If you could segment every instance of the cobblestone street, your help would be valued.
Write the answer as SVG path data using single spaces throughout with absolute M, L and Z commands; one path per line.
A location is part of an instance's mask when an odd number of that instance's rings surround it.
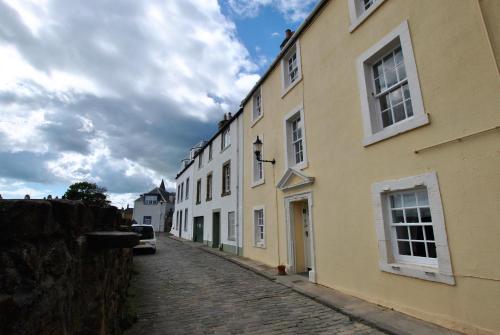
M 350 321 L 348 317 L 305 297 L 290 289 L 267 279 L 228 261 L 194 247 L 168 238 L 163 235 L 158 238 L 158 249 L 156 255 L 138 255 L 134 257 L 135 268 L 139 273 L 133 277 L 132 284 L 134 295 L 132 302 L 138 316 L 138 322 L 125 334 L 300 334 L 382 334 L 361 323 Z

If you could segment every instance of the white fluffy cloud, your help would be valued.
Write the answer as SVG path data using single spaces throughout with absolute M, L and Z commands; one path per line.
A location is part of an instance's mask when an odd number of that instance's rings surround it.
M 260 8 L 264 6 L 272 6 L 276 8 L 290 21 L 295 22 L 302 21 L 309 13 L 312 5 L 316 4 L 318 0 L 227 0 L 228 3 L 232 10 L 239 15 L 253 17 L 258 15 Z
M 164 178 L 170 186 L 181 160 L 190 146 L 213 133 L 216 122 L 224 112 L 234 112 L 242 98 L 258 79 L 258 65 L 251 61 L 248 51 L 237 38 L 235 25 L 222 14 L 217 0 L 160 0 L 111 2 L 98 0 L 79 1 L 53 0 L 0 0 L 0 177 L 9 182 L 0 183 L 0 194 L 5 195 L 30 191 L 23 182 L 42 183 L 50 192 L 50 183 L 68 184 L 83 179 L 95 181 L 106 187 L 116 201 L 121 202 L 147 190 Z M 33 194 L 42 193 L 33 189 Z

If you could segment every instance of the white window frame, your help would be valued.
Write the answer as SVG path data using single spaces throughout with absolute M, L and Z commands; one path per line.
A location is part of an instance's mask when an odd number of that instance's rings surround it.
M 222 189 L 221 196 L 226 196 L 231 194 L 231 160 L 228 160 L 222 164 L 222 176 L 221 181 L 222 179 Z M 226 169 L 226 167 L 228 167 L 227 172 L 228 170 L 228 175 L 226 176 L 224 172 Z
M 147 205 L 157 205 L 158 201 L 157 196 L 151 195 L 145 195 L 144 202 Z M 153 199 L 154 197 L 154 201 Z
M 254 247 L 261 248 L 266 248 L 266 242 L 265 244 L 266 236 L 265 211 L 265 207 L 263 206 L 258 206 L 253 208 L 252 212 L 253 232 L 253 243 Z M 262 211 L 262 218 L 263 234 L 263 238 L 261 239 L 257 239 L 257 230 L 258 226 L 256 223 L 256 212 L 258 211 Z
M 202 196 L 202 180 L 201 178 L 197 180 L 196 187 L 196 202 L 195 200 L 196 205 L 201 204 Z
M 231 143 L 230 140 L 230 126 L 229 126 L 223 130 L 221 134 L 221 152 L 225 150 L 229 147 Z
M 357 60 L 358 80 L 361 102 L 361 109 L 363 120 L 364 136 L 363 145 L 367 146 L 425 125 L 429 123 L 429 118 L 424 109 L 416 65 L 409 32 L 408 21 L 404 22 L 381 40 L 361 55 Z M 372 66 L 384 55 L 392 49 L 394 49 L 397 45 L 401 45 L 407 76 L 407 82 L 409 87 L 413 112 L 413 116 L 384 128 L 377 122 L 379 111 L 378 100 L 372 95 L 375 91 Z
M 264 173 L 265 171 L 263 162 L 258 162 L 253 148 L 253 143 L 251 143 L 251 151 L 250 149 L 252 156 L 252 178 L 251 187 L 255 187 L 261 185 L 265 183 L 265 177 Z M 254 178 L 256 177 L 256 169 L 259 163 L 262 171 L 262 178 L 258 179 Z M 264 145 L 262 146 L 261 159 L 265 157 L 264 152 Z M 263 141 L 264 137 L 262 133 L 257 136 Z
M 213 197 L 213 172 L 211 171 L 207 174 L 206 181 L 206 201 L 211 201 Z
M 363 22 L 379 8 L 386 0 L 373 0 L 373 4 L 367 9 L 362 8 L 361 0 L 348 0 L 350 19 L 351 23 L 349 27 L 349 32 L 353 33 L 352 32 Z
M 255 92 L 252 98 L 252 122 L 251 126 L 255 125 L 263 116 L 263 111 L 264 113 L 263 107 L 262 90 L 262 86 L 260 86 Z M 258 109 L 257 102 L 260 101 L 260 114 L 256 116 L 257 107 Z
M 300 44 L 298 39 L 293 45 L 289 47 L 287 51 L 281 59 L 281 66 L 282 88 L 282 98 L 294 87 L 302 80 L 301 59 Z M 297 78 L 292 84 L 289 79 L 288 60 L 296 52 L 297 66 L 297 71 L 298 69 Z
M 436 172 L 431 172 L 423 174 L 395 180 L 391 180 L 374 183 L 372 186 L 372 201 L 374 208 L 374 217 L 378 241 L 379 253 L 379 267 L 382 271 L 405 276 L 454 285 L 455 283 L 451 263 L 442 204 L 438 181 Z M 422 187 L 427 188 L 429 203 L 432 219 L 436 247 L 437 265 L 427 265 L 416 262 L 398 260 L 395 254 L 393 240 L 393 233 L 390 227 L 391 220 L 390 213 L 389 195 L 399 191 L 411 190 Z
M 198 169 L 202 169 L 203 167 L 203 150 L 200 150 L 200 151 L 198 155 Z
M 286 168 L 293 168 L 301 170 L 306 168 L 308 165 L 305 124 L 304 111 L 303 105 L 301 104 L 295 108 L 284 117 L 284 149 L 286 160 Z M 295 156 L 294 149 L 292 144 L 291 121 L 298 116 L 300 116 L 302 129 L 302 137 L 303 157 L 303 161 L 300 163 L 295 163 Z
M 227 234 L 227 240 L 230 241 L 235 241 L 236 239 L 236 222 L 235 211 L 229 211 L 228 214 L 227 219 L 228 217 Z M 231 213 L 232 215 L 232 223 L 231 220 Z
M 181 201 L 182 202 L 184 198 L 183 199 L 184 193 L 184 182 L 182 182 L 181 185 L 181 191 L 180 195 Z

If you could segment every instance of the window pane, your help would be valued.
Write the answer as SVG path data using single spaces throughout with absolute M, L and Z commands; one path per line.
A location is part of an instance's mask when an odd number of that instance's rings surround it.
M 415 193 L 411 192 L 413 193 L 404 193 L 403 196 L 404 206 L 407 207 L 415 207 L 416 205 L 416 200 Z
M 382 112 L 382 118 L 383 126 L 384 128 L 390 126 L 392 123 L 393 125 L 392 116 L 389 109 L 386 111 Z
M 419 209 L 420 211 L 421 222 L 432 222 L 431 214 L 430 209 L 431 208 L 424 207 L 426 208 L 421 208 Z
M 389 108 L 389 106 L 388 95 L 384 95 L 379 98 L 380 104 L 380 110 L 383 111 Z
M 395 195 L 391 195 L 390 200 L 391 198 L 391 207 L 394 208 L 401 208 L 402 206 L 402 201 L 400 193 Z
M 408 227 L 406 226 L 401 226 L 399 227 L 395 227 L 396 229 L 396 234 L 398 239 L 409 239 L 408 231 Z
M 403 104 L 399 104 L 394 107 L 394 121 L 397 122 L 404 120 L 406 117 L 404 106 Z
M 408 227 L 410 228 L 411 239 L 414 240 L 424 240 L 423 229 L 423 227 L 421 226 L 412 226 Z
M 395 72 L 394 68 L 385 68 L 385 75 L 386 83 L 387 87 L 390 87 L 398 82 L 397 79 L 396 74 L 396 70 Z
M 379 77 L 382 73 L 382 62 L 380 62 L 376 63 L 373 67 L 374 75 L 375 78 Z
M 433 258 L 437 258 L 436 249 L 435 243 L 427 243 L 428 255 L 428 257 Z
M 391 105 L 394 106 L 402 102 L 403 100 L 402 91 L 401 89 L 397 89 L 389 93 L 390 97 Z
M 426 236 L 426 240 L 431 241 L 432 241 L 436 238 L 434 238 L 433 227 L 431 226 L 426 226 L 424 227 Z
M 393 223 L 404 223 L 404 221 L 403 210 L 392 210 Z
M 419 222 L 418 218 L 417 209 L 405 209 L 406 218 L 406 222 L 409 223 L 417 223 Z
M 399 64 L 403 62 L 403 56 L 401 47 L 398 47 L 398 48 L 394 50 L 395 59 L 395 63 L 398 64 Z
M 406 100 L 405 103 L 407 116 L 409 117 L 413 116 L 413 111 L 412 107 L 411 100 Z
M 426 257 L 425 243 L 421 242 L 412 242 L 413 256 Z
M 408 84 L 406 84 L 403 86 L 404 98 L 405 99 L 410 99 L 410 93 Z
M 427 191 L 425 190 L 417 193 L 418 203 L 419 206 L 428 206 L 429 204 Z
M 404 255 L 411 255 L 410 244 L 409 242 L 399 241 L 398 242 L 398 246 L 399 254 Z
M 407 78 L 405 67 L 404 64 L 400 64 L 399 66 L 398 64 L 397 70 L 399 81 L 401 81 Z

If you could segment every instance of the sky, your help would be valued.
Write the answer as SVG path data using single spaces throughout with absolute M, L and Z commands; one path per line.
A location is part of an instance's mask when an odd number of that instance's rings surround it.
M 23 198 L 27 193 L 33 198 L 62 196 L 70 184 L 80 181 L 89 181 L 105 187 L 113 204 L 120 207 L 133 204 L 135 197 L 157 186 L 164 178 L 167 188 L 173 189 L 180 162 L 194 144 L 213 135 L 217 122 L 227 112 L 236 112 L 241 101 L 276 57 L 286 28 L 295 30 L 315 5 L 317 0 L 94 0 L 0 0 L 0 195 L 4 198 Z

